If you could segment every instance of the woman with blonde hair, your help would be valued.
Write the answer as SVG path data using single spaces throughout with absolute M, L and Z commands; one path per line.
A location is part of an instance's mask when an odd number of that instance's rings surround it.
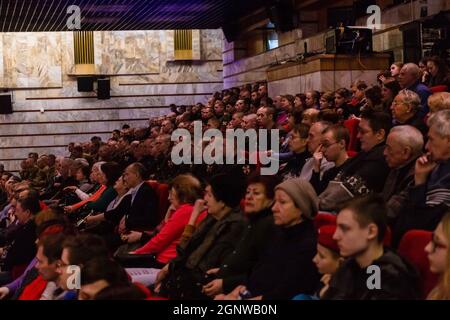
M 427 298 L 429 300 L 450 300 L 450 210 L 444 216 L 434 232 L 433 237 L 429 244 L 425 247 L 425 251 L 427 252 L 430 265 L 430 271 L 440 275 L 440 278 L 437 285 L 430 293 Z
M 428 99 L 428 104 L 430 111 L 430 113 L 434 113 L 439 111 L 441 110 L 450 109 L 450 93 L 448 92 L 439 92 L 432 94 Z

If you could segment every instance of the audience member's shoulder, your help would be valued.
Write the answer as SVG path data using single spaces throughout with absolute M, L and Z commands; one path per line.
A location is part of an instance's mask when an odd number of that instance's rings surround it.
M 414 266 L 409 262 L 405 259 L 400 256 L 390 249 L 385 249 L 385 253 L 378 259 L 373 262 L 373 264 L 379 266 L 381 270 L 383 277 L 389 277 L 396 278 L 400 277 L 413 278 L 417 278 L 417 272 Z

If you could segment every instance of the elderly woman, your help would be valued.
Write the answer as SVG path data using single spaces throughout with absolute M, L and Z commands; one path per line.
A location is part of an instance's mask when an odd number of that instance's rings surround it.
M 432 94 L 428 99 L 428 103 L 430 111 L 430 115 L 431 114 L 435 113 L 441 110 L 450 109 L 450 93 L 448 92 L 439 92 Z
M 244 232 L 234 253 L 218 268 L 212 269 L 207 272 L 208 276 L 216 278 L 203 287 L 205 294 L 211 297 L 224 292 L 229 292 L 238 285 L 246 282 L 248 273 L 255 265 L 264 249 L 266 248 L 270 239 L 267 235 L 272 234 L 274 225 L 271 208 L 273 204 L 275 193 L 274 189 L 279 179 L 275 176 L 266 176 L 254 175 L 249 178 L 245 199 L 244 212 L 247 218 L 247 227 Z
M 212 268 L 222 265 L 225 260 L 236 248 L 237 242 L 244 229 L 244 218 L 239 207 L 239 204 L 244 193 L 243 180 L 235 176 L 220 174 L 212 178 L 205 189 L 204 204 L 208 212 L 207 216 L 201 223 L 190 239 L 182 245 L 178 246 L 177 256 L 158 273 L 157 282 L 162 282 L 155 290 L 172 299 L 204 299 L 205 295 L 201 292 L 206 281 L 206 272 Z
M 318 209 L 317 205 L 318 199 L 313 187 L 307 181 L 300 179 L 290 179 L 275 187 L 275 202 L 272 208 L 275 226 L 267 246 L 252 270 L 245 285 L 237 286 L 228 296 L 220 295 L 216 299 L 237 299 L 245 292 L 247 297 L 249 296 L 255 299 L 290 299 L 298 293 L 312 294 L 319 283 L 319 274 L 312 260 L 316 253 L 317 237 L 314 225 L 312 220 Z
M 419 95 L 412 91 L 407 89 L 402 89 L 399 93 L 395 98 L 392 104 L 391 109 L 393 118 L 396 125 L 410 125 L 417 128 L 425 137 L 427 133 L 428 129 L 422 118 L 419 115 L 419 111 L 421 107 L 420 102 L 421 104 Z

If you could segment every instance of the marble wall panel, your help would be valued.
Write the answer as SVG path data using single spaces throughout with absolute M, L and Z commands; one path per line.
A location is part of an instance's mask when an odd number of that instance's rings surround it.
M 116 31 L 112 32 L 101 32 L 101 43 L 95 43 L 95 49 L 101 51 L 101 63 L 98 68 L 100 74 L 124 74 L 147 73 L 155 73 L 159 72 L 159 64 L 160 40 L 158 31 Z M 98 37 L 93 38 L 98 41 Z
M 174 38 L 174 34 L 175 34 L 174 30 L 168 30 L 164 31 L 166 50 L 166 61 L 170 61 L 175 60 Z
M 75 123 L 64 123 L 42 124 L 26 125 L 28 124 L 10 125 L 3 125 L 1 131 L 1 135 L 35 135 L 45 133 L 49 134 L 50 133 L 55 135 L 65 133 L 82 134 L 85 132 L 111 132 L 116 129 L 121 128 L 122 125 L 126 123 L 133 127 L 147 126 L 148 122 L 147 120 L 128 120 L 126 121 L 118 119 L 120 120 L 115 120 L 99 122 Z M 167 109 L 163 110 L 152 111 L 152 116 L 158 116 L 161 114 L 169 113 Z M 0 136 L 0 139 L 8 139 L 9 137 Z
M 85 141 L 94 134 L 102 136 L 104 131 L 109 133 L 127 123 L 134 127 L 147 126 L 148 118 L 169 113 L 167 106 L 172 103 L 181 104 L 193 104 L 197 102 L 205 102 L 210 96 L 203 94 L 222 90 L 222 61 L 206 61 L 221 59 L 222 41 L 214 35 L 221 35 L 221 31 L 202 30 L 198 32 L 199 41 L 195 44 L 203 54 L 199 57 L 206 60 L 186 62 L 174 62 L 169 59 L 171 45 L 173 48 L 173 35 L 170 39 L 170 31 L 154 31 L 94 33 L 95 51 L 95 61 L 105 73 L 118 72 L 119 76 L 111 78 L 111 95 L 151 95 L 146 97 L 114 97 L 108 100 L 97 100 L 94 93 L 78 93 L 76 78 L 70 74 L 73 70 L 73 32 L 52 33 L 48 42 L 52 48 L 58 48 L 56 41 L 60 41 L 59 52 L 60 82 L 62 86 L 49 87 L 38 85 L 39 89 L 21 90 L 13 90 L 14 111 L 19 111 L 9 115 L 0 115 L 0 159 L 25 158 L 28 152 L 35 151 L 39 153 L 50 152 L 60 155 L 66 153 L 65 147 L 57 147 L 72 141 Z M 9 51 L 29 49 L 17 49 L 17 44 L 24 44 L 23 35 L 19 34 L 16 39 L 8 38 L 4 40 L 4 33 L 0 38 L 0 83 L 4 83 L 6 70 L 1 71 L 3 66 L 9 66 L 5 60 L 5 41 Z M 19 168 L 19 161 L 0 160 L 10 169 Z M 20 146 L 42 145 L 46 143 L 51 147 L 41 148 L 18 148 Z M 66 123 L 41 123 L 30 125 L 29 122 L 47 122 L 50 121 L 82 121 Z M 157 85 L 119 85 L 123 83 L 135 83 L 153 82 Z M 53 78 L 59 73 L 57 69 L 47 68 L 49 76 Z M 37 82 L 35 78 L 30 77 L 24 85 Z M 78 108 L 90 109 L 86 111 L 69 111 Z M 139 67 L 143 60 L 147 70 Z M 48 97 L 53 98 L 62 97 L 71 99 L 44 99 Z M 210 81 L 215 83 L 189 83 Z M 42 108 L 46 111 L 44 113 L 36 112 Z M 27 100 L 30 98 L 42 98 L 39 100 Z M 122 120 L 131 118 L 144 120 Z M 137 59 L 142 53 L 145 58 Z M 90 120 L 101 120 L 93 122 L 84 122 Z M 28 60 L 22 63 L 26 67 Z M 171 83 L 166 85 L 159 84 L 166 82 Z M 152 74 L 141 75 L 150 71 Z M 77 97 L 92 97 L 79 99 Z M 129 35 L 135 37 L 130 40 Z
M 196 29 L 197 30 L 192 30 L 192 60 L 200 60 L 201 58 L 201 39 L 200 30 Z
M 107 120 L 130 119 L 134 118 L 139 119 L 151 117 L 152 109 L 138 109 L 128 108 L 124 110 L 123 109 L 109 110 L 105 111 L 100 109 L 96 109 L 87 111 L 57 112 L 43 112 L 45 113 L 34 112 L 14 113 L 1 120 L 3 124 L 11 123 L 34 122 L 48 122 L 71 121 Z
M 223 43 L 222 38 L 223 40 L 223 33 L 221 29 L 216 30 L 201 30 L 201 60 L 222 60 Z
M 31 147 L 35 146 L 52 145 L 66 145 L 72 142 L 85 141 L 89 141 L 93 134 L 82 134 L 66 135 L 62 135 L 54 134 L 56 135 L 34 136 L 21 136 L 4 138 L 0 139 L 0 148 L 9 147 L 22 147 L 27 146 Z M 97 135 L 102 136 L 102 139 L 107 139 L 110 135 L 110 133 L 98 133 Z
M 18 148 L 4 149 L 0 149 L 0 159 L 22 159 L 26 158 L 29 152 L 36 152 L 39 154 L 47 153 L 45 154 L 54 154 L 58 156 L 61 155 L 67 155 L 66 147 L 52 146 L 54 147 L 44 146 L 42 147 Z M 19 169 L 20 160 L 15 163 L 17 164 L 16 168 Z
M 62 53 L 61 48 L 62 38 L 61 33 L 5 33 L 0 35 L 0 39 L 3 43 L 1 55 L 3 55 L 3 81 L 0 86 L 12 88 L 41 87 L 58 87 L 62 86 Z

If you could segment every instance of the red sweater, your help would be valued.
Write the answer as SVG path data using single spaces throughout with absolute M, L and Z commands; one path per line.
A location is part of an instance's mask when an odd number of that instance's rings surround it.
M 189 221 L 191 214 L 193 210 L 193 206 L 189 204 L 184 204 L 179 207 L 171 216 L 161 229 L 159 233 L 150 240 L 143 246 L 135 251 L 136 254 L 156 254 L 156 260 L 159 262 L 165 264 L 177 256 L 176 247 L 184 230 L 185 226 Z M 199 216 L 196 222 L 197 224 L 206 217 L 206 212 L 202 212 Z

